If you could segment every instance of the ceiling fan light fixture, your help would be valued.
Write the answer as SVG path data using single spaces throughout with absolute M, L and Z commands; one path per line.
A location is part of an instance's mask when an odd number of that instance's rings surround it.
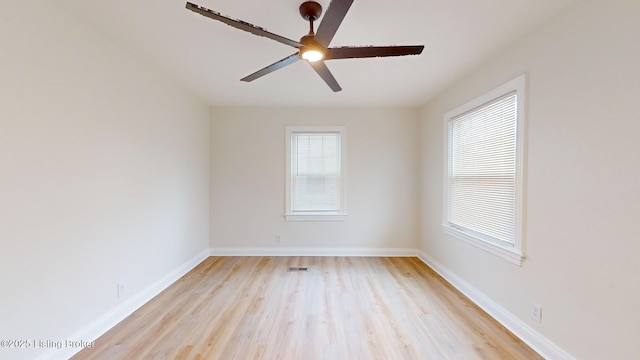
M 322 60 L 324 57 L 324 53 L 318 49 L 312 47 L 307 49 L 303 49 L 301 52 L 301 57 L 306 60 L 310 62 L 316 62 Z
M 304 36 L 300 39 L 300 43 L 303 45 L 300 49 L 299 54 L 301 58 L 310 62 L 316 62 L 324 59 L 325 55 L 325 49 L 319 44 L 315 40 L 315 36 L 312 32 L 309 34 Z

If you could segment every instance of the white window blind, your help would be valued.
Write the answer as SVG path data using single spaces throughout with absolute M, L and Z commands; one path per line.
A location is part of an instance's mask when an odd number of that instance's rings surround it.
M 453 228 L 488 241 L 511 245 L 515 244 L 517 227 L 516 221 L 517 147 L 517 130 L 518 102 L 517 93 L 514 91 L 449 120 L 448 125 L 448 196 L 447 217 L 448 225 Z
M 292 211 L 296 212 L 305 211 L 312 211 L 316 212 L 329 211 L 340 211 L 340 175 L 340 133 L 294 133 L 291 138 L 292 152 L 291 173 L 292 195 Z

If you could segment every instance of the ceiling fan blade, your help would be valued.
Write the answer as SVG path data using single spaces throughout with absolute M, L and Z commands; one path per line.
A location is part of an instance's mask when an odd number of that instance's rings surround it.
M 299 60 L 300 58 L 297 52 L 294 54 L 289 56 L 272 64 L 245 77 L 241 79 L 241 81 L 250 82 L 268 74 L 279 69 L 291 64 Z
M 217 20 L 235 28 L 249 32 L 255 35 L 266 37 L 284 44 L 297 48 L 302 47 L 302 44 L 297 41 L 292 40 L 270 32 L 262 28 L 240 20 L 232 19 L 222 15 L 219 13 L 198 5 L 188 2 L 186 4 L 186 8 L 192 11 L 215 20 Z
M 329 7 L 322 19 L 315 36 L 315 41 L 327 49 L 336 32 L 353 2 L 353 0 L 332 0 L 329 5 Z
M 337 59 L 356 58 L 387 57 L 393 56 L 416 55 L 421 54 L 425 46 L 374 46 L 352 47 L 339 47 L 326 49 L 325 60 Z
M 320 61 L 316 62 L 308 62 L 318 74 L 325 82 L 334 92 L 338 92 L 342 90 L 342 89 L 324 62 Z

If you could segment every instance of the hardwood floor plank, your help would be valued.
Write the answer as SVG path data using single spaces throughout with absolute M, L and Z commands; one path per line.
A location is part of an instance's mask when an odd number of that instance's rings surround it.
M 93 348 L 83 349 L 74 359 L 326 359 L 542 359 L 537 354 L 472 303 L 417 258 L 315 257 L 210 257 L 159 295 L 98 339 Z M 288 267 L 307 267 L 308 271 L 287 272 Z

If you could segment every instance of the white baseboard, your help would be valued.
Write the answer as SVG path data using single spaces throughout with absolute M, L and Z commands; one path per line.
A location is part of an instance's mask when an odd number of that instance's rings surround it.
M 210 251 L 206 250 L 186 262 L 165 276 L 133 296 L 102 316 L 92 322 L 84 328 L 65 338 L 68 339 L 80 339 L 91 342 L 95 340 L 130 315 L 179 279 L 208 257 Z M 53 359 L 68 359 L 81 350 L 80 348 L 63 348 L 61 349 L 52 349 L 42 354 L 37 358 L 38 360 Z
M 416 249 L 410 248 L 308 248 L 286 247 L 253 247 L 239 248 L 219 247 L 210 249 L 210 256 L 358 256 L 381 257 L 385 256 L 412 257 L 416 256 Z
M 576 360 L 571 355 L 555 344 L 521 320 L 509 312 L 493 300 L 482 293 L 444 266 L 420 250 L 415 250 L 418 258 L 435 271 L 453 286 L 486 312 L 492 317 L 547 360 Z

